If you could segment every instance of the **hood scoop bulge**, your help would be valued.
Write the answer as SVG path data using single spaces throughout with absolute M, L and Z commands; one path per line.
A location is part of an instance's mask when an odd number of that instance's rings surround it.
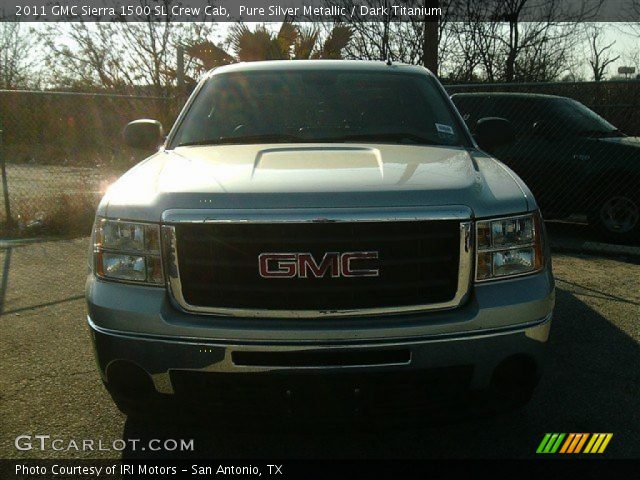
M 379 182 L 383 177 L 384 168 L 380 151 L 375 148 L 356 146 L 339 146 L 333 147 L 319 146 L 277 147 L 262 149 L 256 153 L 252 174 L 252 179 L 258 181 L 267 181 L 290 174 L 295 176 L 296 181 L 308 181 L 321 184 L 325 180 L 335 183 L 337 181 L 357 178 L 358 185 L 369 179 L 374 182 Z

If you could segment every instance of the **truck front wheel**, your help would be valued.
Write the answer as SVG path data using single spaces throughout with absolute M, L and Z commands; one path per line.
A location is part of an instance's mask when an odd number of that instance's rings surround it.
M 632 243 L 637 242 L 640 238 L 640 195 L 631 193 L 632 192 L 622 192 L 612 192 L 602 196 L 601 200 L 596 204 L 589 217 L 589 223 L 607 240 L 622 243 Z

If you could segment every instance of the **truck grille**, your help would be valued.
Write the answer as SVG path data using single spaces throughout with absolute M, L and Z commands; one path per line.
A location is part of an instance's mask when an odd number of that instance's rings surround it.
M 198 307 L 262 310 L 313 311 L 337 311 L 435 304 L 451 301 L 456 296 L 460 263 L 460 220 L 427 220 L 417 221 L 302 223 L 237 223 L 179 224 L 174 227 L 182 297 L 187 305 Z M 326 252 L 349 252 L 375 251 L 380 254 L 378 260 L 360 260 L 360 267 L 379 269 L 379 277 L 334 278 L 327 276 L 320 278 L 261 278 L 259 270 L 259 254 L 267 252 L 309 252 L 317 259 L 322 259 Z

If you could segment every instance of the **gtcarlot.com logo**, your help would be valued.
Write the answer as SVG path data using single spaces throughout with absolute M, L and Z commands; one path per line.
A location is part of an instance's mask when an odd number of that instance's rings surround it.
M 613 437 L 613 433 L 546 433 L 538 447 L 535 453 L 542 454 L 577 454 L 581 453 L 588 454 L 603 454 Z
M 136 451 L 194 451 L 194 439 L 155 439 L 143 440 L 135 438 L 117 439 L 68 439 L 56 437 L 49 435 L 20 435 L 15 438 L 14 444 L 16 449 L 22 451 L 37 450 L 44 451 L 48 450 L 59 451 L 121 451 L 125 450 Z

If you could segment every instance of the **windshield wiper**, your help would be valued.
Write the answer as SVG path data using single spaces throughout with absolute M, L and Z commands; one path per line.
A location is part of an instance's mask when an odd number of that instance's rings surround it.
M 267 143 L 276 142 L 285 142 L 296 143 L 305 141 L 309 141 L 298 136 L 287 134 L 263 134 L 259 135 L 232 136 L 224 137 L 219 137 L 215 138 L 190 142 L 185 142 L 178 145 L 178 147 L 187 146 L 210 145 L 239 144 Z
M 362 141 L 371 141 L 394 142 L 399 143 L 403 141 L 409 141 L 413 144 L 430 145 L 442 145 L 442 144 L 417 134 L 400 132 L 390 132 L 388 133 L 372 133 L 348 134 L 340 136 L 321 139 L 318 139 L 319 142 Z

